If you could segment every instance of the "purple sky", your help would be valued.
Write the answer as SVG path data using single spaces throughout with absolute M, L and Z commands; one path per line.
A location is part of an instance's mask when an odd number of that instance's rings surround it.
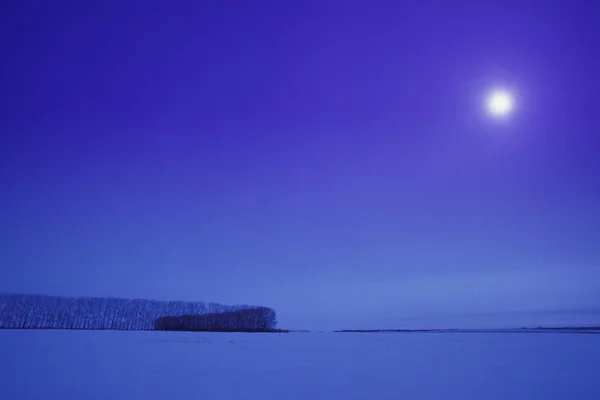
M 292 328 L 448 327 L 540 323 L 577 323 L 600 318 L 600 51 L 600 3 L 593 1 L 325 1 L 202 1 L 172 2 L 151 0 L 142 2 L 35 1 L 1 5 L 0 24 L 2 53 L 0 143 L 0 291 L 82 296 L 110 296 L 259 304 L 276 308 L 282 326 Z M 498 84 L 515 91 L 515 113 L 506 121 L 493 120 L 484 113 L 485 95 Z

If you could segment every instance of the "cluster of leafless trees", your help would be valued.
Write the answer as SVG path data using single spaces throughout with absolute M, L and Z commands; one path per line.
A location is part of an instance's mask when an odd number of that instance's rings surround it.
M 167 316 L 158 318 L 155 322 L 155 330 L 194 331 L 261 332 L 275 331 L 276 326 L 276 316 L 274 310 L 264 307 L 246 307 L 237 310 L 199 315 Z
M 104 298 L 75 298 L 39 295 L 7 294 L 0 293 L 0 329 L 64 329 L 155 330 L 157 321 L 162 317 L 197 316 L 207 315 L 210 321 L 222 321 L 220 315 L 234 314 L 240 319 L 225 326 L 243 326 L 252 329 L 262 329 L 268 320 L 274 329 L 276 323 L 274 311 L 266 312 L 262 311 L 263 319 L 258 317 L 259 312 L 254 310 L 260 310 L 264 308 L 241 305 L 229 306 L 216 303 L 172 301 L 161 301 L 134 299 Z M 224 324 L 211 322 L 213 328 Z

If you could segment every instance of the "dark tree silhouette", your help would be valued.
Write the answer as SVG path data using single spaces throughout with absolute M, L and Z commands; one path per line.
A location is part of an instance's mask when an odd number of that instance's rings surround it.
M 275 331 L 276 327 L 276 316 L 274 310 L 264 307 L 258 307 L 242 306 L 243 308 L 237 310 L 221 312 L 216 312 L 200 315 L 167 316 L 158 318 L 155 322 L 155 330 L 196 331 L 247 332 L 264 332 Z
M 216 303 L 172 301 L 160 301 L 136 299 L 102 298 L 71 298 L 65 297 L 0 293 L 0 329 L 85 329 L 102 330 L 106 329 L 117 330 L 154 330 L 159 319 L 163 317 L 179 317 L 186 316 L 194 321 L 199 318 L 201 322 L 194 322 L 189 326 L 201 326 L 215 330 L 219 327 L 230 329 L 265 330 L 274 328 L 276 323 L 274 310 L 262 307 L 253 307 L 244 305 L 228 306 Z

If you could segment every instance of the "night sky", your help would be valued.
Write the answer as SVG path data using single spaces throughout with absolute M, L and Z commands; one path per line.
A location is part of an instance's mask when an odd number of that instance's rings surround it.
M 596 1 L 200 1 L 15 1 L 0 5 L 1 68 L 0 81 L 0 291 L 76 296 L 104 296 L 258 304 L 277 309 L 281 326 L 295 329 L 510 326 L 536 323 L 561 324 L 600 319 L 600 3 Z M 508 118 L 493 118 L 485 109 L 486 95 L 497 86 L 510 90 L 515 98 L 514 112 Z

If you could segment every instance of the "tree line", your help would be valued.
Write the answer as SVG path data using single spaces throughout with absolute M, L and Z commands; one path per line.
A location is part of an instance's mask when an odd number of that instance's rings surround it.
M 219 326 L 229 326 L 244 327 L 248 330 L 258 330 L 270 325 L 274 330 L 276 323 L 275 312 L 269 308 L 244 305 L 226 305 L 210 302 L 162 301 L 135 299 L 83 297 L 77 298 L 67 297 L 0 293 L 0 329 L 79 329 L 102 330 L 156 330 L 158 320 L 164 317 L 205 316 L 205 325 L 213 330 Z M 225 319 L 229 320 L 226 324 L 222 323 Z M 219 315 L 228 315 L 228 317 L 219 317 Z
M 276 318 L 274 310 L 264 307 L 249 307 L 249 308 L 219 313 L 213 313 L 198 315 L 168 316 L 157 318 L 155 322 L 155 330 L 196 331 L 244 332 L 268 332 L 276 330 Z

